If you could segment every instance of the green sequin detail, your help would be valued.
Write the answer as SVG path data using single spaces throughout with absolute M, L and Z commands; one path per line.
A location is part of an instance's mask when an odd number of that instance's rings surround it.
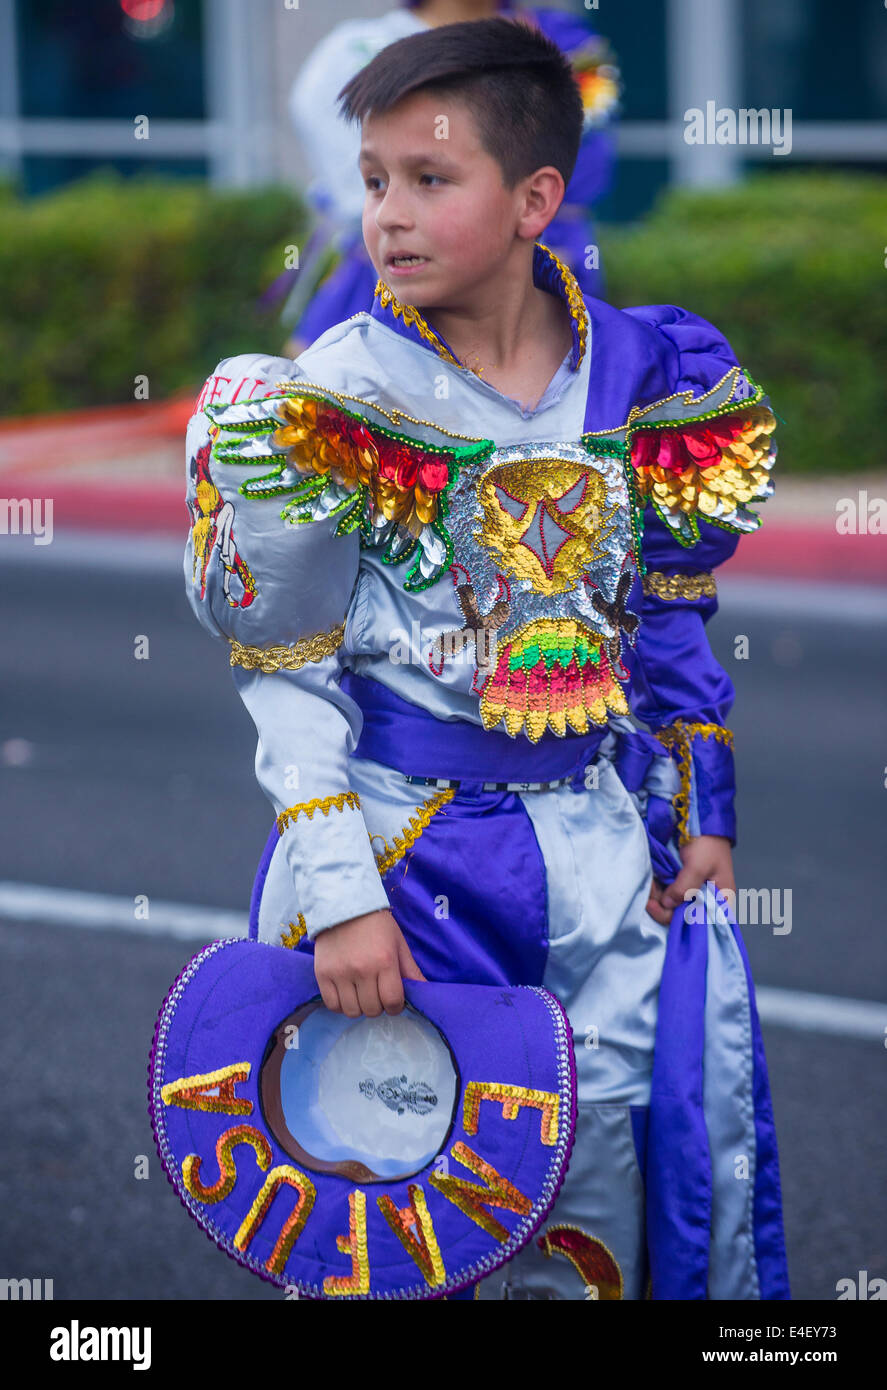
M 590 645 L 581 634 L 577 634 L 575 642 L 567 645 L 561 645 L 556 631 L 544 632 L 537 634 L 527 645 L 520 644 L 519 649 L 509 652 L 509 671 L 524 669 L 530 671 L 543 662 L 548 674 L 557 663 L 566 669 L 574 659 L 580 668 L 590 664 L 599 665 L 601 656 L 599 647 Z

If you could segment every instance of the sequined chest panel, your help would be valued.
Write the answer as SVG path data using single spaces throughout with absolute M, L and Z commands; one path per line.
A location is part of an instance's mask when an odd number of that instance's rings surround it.
M 245 480 L 237 490 L 247 499 L 287 498 L 279 517 L 286 526 L 333 517 L 337 536 L 359 528 L 362 547 L 373 548 L 383 564 L 402 567 L 402 588 L 413 593 L 441 584 L 454 586 L 459 621 L 436 634 L 427 660 L 432 673 L 440 676 L 447 661 L 474 659 L 471 688 L 478 697 L 483 725 L 538 740 L 548 728 L 561 735 L 606 723 L 610 712 L 628 713 L 623 685 L 629 677 L 621 662 L 623 632 L 633 642 L 639 619 L 625 607 L 638 566 L 640 510 L 624 443 L 604 440 L 537 443 L 499 448 L 491 441 L 459 438 L 433 426 L 301 383 L 258 402 L 207 408 L 217 428 L 213 456 L 223 463 L 274 462 L 273 471 Z
M 618 446 L 589 449 L 582 443 L 552 442 L 495 449 L 482 465 L 461 471 L 450 495 L 449 526 L 453 540 L 456 593 L 464 623 L 455 640 L 474 644 L 477 668 L 474 683 L 485 728 L 503 725 L 512 736 L 522 732 L 535 741 L 549 728 L 561 735 L 606 722 L 610 712 L 628 713 L 622 683 L 628 678 L 621 661 L 622 633 L 633 634 L 639 620 L 624 607 L 637 571 L 636 515 L 622 452 Z M 438 639 L 438 660 L 446 661 L 449 633 Z

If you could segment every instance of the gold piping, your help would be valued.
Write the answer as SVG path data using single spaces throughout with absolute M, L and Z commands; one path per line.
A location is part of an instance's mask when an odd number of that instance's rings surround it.
M 717 383 L 702 395 L 694 397 L 691 390 L 676 393 L 657 400 L 643 407 L 633 406 L 625 422 L 618 426 L 601 430 L 584 432 L 583 438 L 610 437 L 628 429 L 645 416 L 674 401 L 680 401 L 683 406 L 696 408 L 720 391 L 729 378 L 733 378 L 722 412 L 718 406 L 719 414 L 741 413 L 744 408 L 761 403 L 752 398 L 734 401 L 730 399 L 736 384 L 736 379 L 743 369 L 738 365 L 727 371 Z M 673 427 L 674 422 L 666 419 L 654 422 L 664 428 Z M 695 423 L 698 416 L 694 415 L 686 423 Z
M 588 329 L 588 317 L 583 298 L 579 285 L 569 268 L 546 246 L 541 242 L 537 244 L 553 261 L 560 274 L 572 319 L 576 325 L 579 341 L 579 355 L 576 367 L 580 365 L 585 354 Z
M 323 798 L 312 798 L 309 802 L 297 804 L 283 811 L 277 818 L 278 833 L 282 835 L 289 824 L 296 821 L 300 812 L 304 812 L 312 820 L 314 813 L 318 808 L 324 816 L 328 816 L 330 809 L 334 806 L 341 812 L 346 804 L 357 810 L 361 810 L 359 796 L 354 792 L 349 790 L 336 794 L 327 796 Z
M 690 800 L 692 754 L 691 743 L 693 738 L 698 735 L 706 739 L 710 736 L 729 747 L 733 748 L 733 732 L 726 728 L 712 723 L 693 723 L 678 719 L 672 724 L 655 731 L 655 736 L 670 750 L 675 749 L 681 784 L 680 789 L 671 800 L 676 813 L 680 848 L 692 839 L 688 831 Z
M 243 644 L 233 638 L 229 638 L 231 649 L 230 663 L 232 667 L 239 665 L 248 670 L 259 670 L 265 674 L 271 674 L 279 670 L 297 670 L 309 662 L 317 662 L 334 653 L 344 640 L 344 633 L 347 620 L 343 620 L 338 626 L 326 632 L 302 639 L 289 646 L 281 645 L 262 647 Z
M 405 326 L 414 328 L 442 359 L 456 366 L 465 366 L 451 352 L 415 306 L 401 303 L 391 288 L 380 277 L 374 291 L 383 309 L 389 309 L 395 318 L 402 318 Z M 547 255 L 558 271 L 560 276 L 571 317 L 576 326 L 579 342 L 579 353 L 576 370 L 582 361 L 586 350 L 588 327 L 588 316 L 581 290 L 571 271 L 546 245 L 536 241 L 536 246 Z
M 389 308 L 396 319 L 402 317 L 405 326 L 415 328 L 423 339 L 433 347 L 441 358 L 457 366 L 461 365 L 458 360 L 446 347 L 415 306 L 401 303 L 387 284 L 380 277 L 375 288 L 375 294 L 379 299 L 382 308 Z
M 452 799 L 456 792 L 456 788 L 444 788 L 429 800 L 416 808 L 416 814 L 409 817 L 409 826 L 403 828 L 401 836 L 394 836 L 394 848 L 390 847 L 382 835 L 370 836 L 371 840 L 379 837 L 385 846 L 384 853 L 375 854 L 378 871 L 382 876 L 404 856 L 428 825 L 433 815 Z
M 647 572 L 642 580 L 644 595 L 653 594 L 663 600 L 670 600 L 681 598 L 696 600 L 702 596 L 715 597 L 717 592 L 716 580 L 711 572 L 666 574 L 658 571 Z
M 317 392 L 323 401 L 333 399 L 346 409 L 345 402 L 349 401 L 361 407 L 363 415 L 368 409 L 384 417 L 393 427 L 399 427 L 404 420 L 410 424 L 426 426 L 447 437 L 476 444 L 488 442 L 482 437 L 465 435 L 448 429 L 436 422 L 414 417 L 398 409 L 386 410 L 375 402 L 346 393 L 337 392 L 328 387 L 317 383 L 294 378 L 278 378 L 275 384 L 281 396 L 317 399 L 312 393 Z M 278 400 L 276 395 L 262 398 L 273 403 Z M 278 420 L 276 412 L 270 412 Z

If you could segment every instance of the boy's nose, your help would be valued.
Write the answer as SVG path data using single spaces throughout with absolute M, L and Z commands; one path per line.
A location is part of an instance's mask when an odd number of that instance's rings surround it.
M 393 190 L 390 185 L 376 211 L 375 221 L 380 230 L 408 227 L 412 225 L 412 218 L 408 207 L 408 203 L 402 192 Z

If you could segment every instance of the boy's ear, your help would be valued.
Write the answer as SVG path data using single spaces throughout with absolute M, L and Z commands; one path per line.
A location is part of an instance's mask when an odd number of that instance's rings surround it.
M 565 188 L 563 177 L 554 166 L 542 166 L 525 181 L 525 210 L 521 219 L 527 237 L 538 238 L 556 214 L 564 198 Z

